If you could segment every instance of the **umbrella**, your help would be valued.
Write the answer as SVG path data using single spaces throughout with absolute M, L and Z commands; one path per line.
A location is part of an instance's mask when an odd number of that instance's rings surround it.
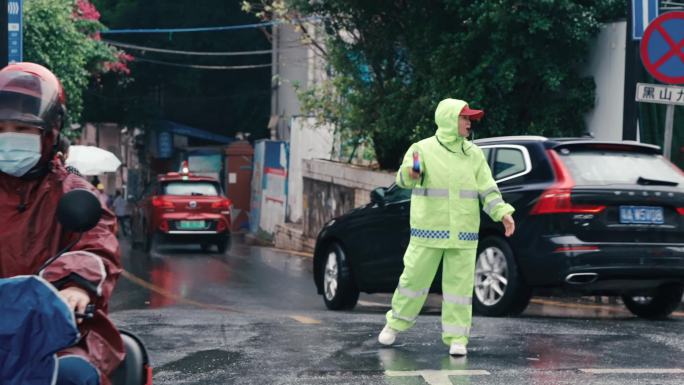
M 111 152 L 94 146 L 72 145 L 69 149 L 68 157 L 65 165 L 75 167 L 82 175 L 96 175 L 108 172 L 115 172 L 121 164 L 121 161 Z

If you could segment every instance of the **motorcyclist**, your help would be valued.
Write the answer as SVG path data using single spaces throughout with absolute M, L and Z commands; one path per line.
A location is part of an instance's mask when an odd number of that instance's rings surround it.
M 0 278 L 32 274 L 48 259 L 77 238 L 77 234 L 66 232 L 56 220 L 57 202 L 64 193 L 75 189 L 85 189 L 95 193 L 93 186 L 81 177 L 67 172 L 55 155 L 65 116 L 65 94 L 57 77 L 45 67 L 32 63 L 16 63 L 3 68 L 0 74 Z M 96 306 L 95 317 L 79 323 L 81 338 L 76 345 L 59 352 L 57 384 L 109 384 L 107 376 L 123 360 L 124 350 L 120 334 L 106 316 L 109 299 L 121 270 L 118 241 L 112 230 L 116 220 L 110 211 L 103 207 L 103 216 L 95 228 L 85 233 L 77 244 L 68 252 L 41 271 L 40 275 L 52 284 L 73 311 L 83 313 L 90 302 Z

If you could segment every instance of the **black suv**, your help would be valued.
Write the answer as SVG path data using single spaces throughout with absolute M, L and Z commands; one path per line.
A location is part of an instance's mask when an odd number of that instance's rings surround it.
M 648 318 L 662 318 L 673 312 L 681 301 L 684 288 L 684 172 L 661 156 L 657 146 L 633 142 L 608 142 L 586 138 L 554 139 L 532 136 L 481 139 L 475 142 L 483 149 L 505 201 L 516 207 L 517 232 L 510 238 L 503 237 L 503 226 L 482 213 L 476 268 L 473 307 L 479 314 L 493 316 L 518 314 L 526 308 L 532 294 L 545 295 L 573 292 L 586 295 L 620 295 L 627 308 L 636 315 Z M 360 292 L 394 292 L 403 267 L 402 258 L 409 241 L 409 209 L 411 192 L 394 186 L 379 188 L 371 192 L 371 203 L 329 221 L 320 232 L 316 244 L 314 260 L 314 281 L 328 308 L 333 310 L 354 308 Z M 433 284 L 433 291 L 439 291 L 439 275 Z

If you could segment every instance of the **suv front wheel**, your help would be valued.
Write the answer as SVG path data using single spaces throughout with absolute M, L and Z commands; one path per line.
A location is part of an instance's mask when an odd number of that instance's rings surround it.
M 351 269 L 345 257 L 344 251 L 340 245 L 336 243 L 332 243 L 327 249 L 327 253 L 322 262 L 324 267 L 320 271 L 321 276 L 319 278 L 323 285 L 323 297 L 326 307 L 330 310 L 349 310 L 354 308 L 358 300 L 359 295 L 359 291 L 351 275 Z
M 519 273 L 512 250 L 505 240 L 496 236 L 491 236 L 483 239 L 480 243 L 478 249 L 476 263 L 474 289 L 473 310 L 479 314 L 487 316 L 495 316 L 516 315 L 525 310 L 531 297 L 531 291 Z

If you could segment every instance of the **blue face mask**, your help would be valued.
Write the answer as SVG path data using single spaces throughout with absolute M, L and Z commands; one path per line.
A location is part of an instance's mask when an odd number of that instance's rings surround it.
M 11 133 L 0 133 L 0 172 L 8 174 L 17 177 L 23 176 L 37 164 L 41 157 L 41 135 L 10 132 Z

